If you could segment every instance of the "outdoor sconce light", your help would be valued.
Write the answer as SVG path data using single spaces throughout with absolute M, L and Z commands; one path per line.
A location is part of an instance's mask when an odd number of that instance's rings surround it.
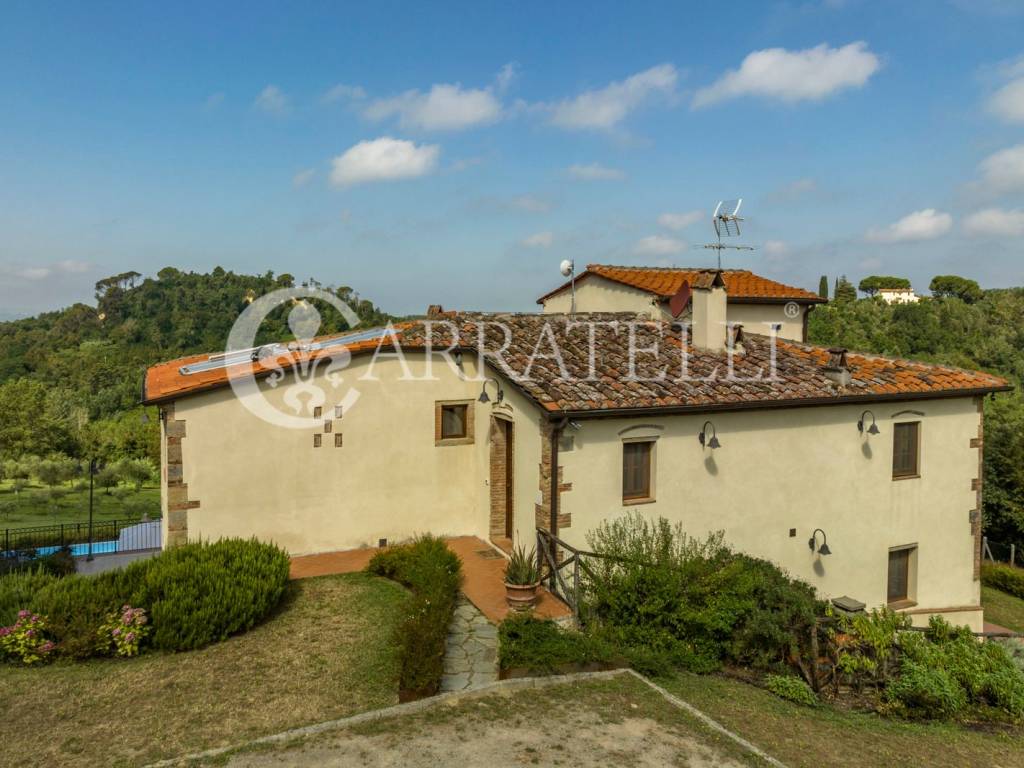
M 493 382 L 496 390 L 496 404 L 502 403 L 504 397 L 504 393 L 499 381 L 496 378 L 492 377 L 484 380 L 481 393 L 477 400 L 481 403 L 487 403 L 491 401 L 486 391 L 486 387 L 489 382 Z
M 717 437 L 715 427 L 711 421 L 706 421 L 703 426 L 698 438 L 701 445 L 708 448 L 715 449 L 719 448 L 721 444 Z M 710 426 L 711 431 L 710 438 L 707 437 L 707 431 Z
M 461 349 L 456 349 L 453 353 L 453 358 L 456 366 L 461 369 L 463 365 L 463 355 Z
M 827 538 L 825 533 L 822 529 L 818 528 L 813 531 L 811 538 L 808 541 L 808 545 L 813 554 L 816 550 L 819 555 L 824 556 L 830 555 L 831 551 L 827 544 Z M 822 542 L 821 546 L 816 548 L 816 537 L 819 532 L 822 534 Z
M 876 435 L 880 433 L 880 431 L 877 426 L 873 412 L 869 410 L 865 410 L 861 415 L 857 423 L 858 430 L 862 435 L 865 431 L 865 426 L 866 418 L 864 417 L 870 416 L 871 420 L 870 426 L 866 428 L 867 433 L 871 435 Z

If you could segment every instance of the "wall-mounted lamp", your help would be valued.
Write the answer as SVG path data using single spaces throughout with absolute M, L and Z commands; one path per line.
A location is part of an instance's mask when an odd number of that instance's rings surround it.
M 504 397 L 504 393 L 499 381 L 495 377 L 491 377 L 484 380 L 481 393 L 477 400 L 481 403 L 487 403 L 491 401 L 486 391 L 486 387 L 488 383 L 493 382 L 496 390 L 496 404 L 502 403 Z
M 702 446 L 714 449 L 721 447 L 721 444 L 716 435 L 716 428 L 710 420 L 705 422 L 698 437 L 699 441 Z M 710 438 L 707 437 L 707 431 L 709 427 L 711 431 Z
M 457 367 L 461 369 L 463 365 L 463 355 L 461 349 L 456 349 L 453 353 L 453 359 Z
M 827 544 L 827 538 L 825 533 L 822 529 L 818 528 L 813 531 L 811 538 L 808 541 L 808 545 L 813 554 L 816 550 L 819 555 L 824 556 L 830 555 L 831 551 Z M 816 535 L 820 532 L 822 536 L 822 543 L 820 547 L 816 547 Z
M 866 427 L 867 434 L 876 435 L 880 433 L 880 431 L 877 426 L 873 412 L 869 410 L 862 411 L 862 413 L 857 423 L 858 430 L 862 435 L 865 431 L 866 416 L 870 416 L 871 421 L 870 426 Z

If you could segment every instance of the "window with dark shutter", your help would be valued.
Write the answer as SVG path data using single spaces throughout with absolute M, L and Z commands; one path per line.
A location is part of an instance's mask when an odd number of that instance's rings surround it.
M 888 566 L 887 602 L 892 603 L 909 600 L 909 573 L 910 559 L 913 548 L 889 551 Z
M 894 425 L 893 468 L 893 479 L 919 477 L 919 444 L 920 422 L 910 422 L 908 423 L 899 423 Z
M 623 501 L 630 501 L 651 499 L 651 460 L 652 442 L 629 442 L 623 444 Z

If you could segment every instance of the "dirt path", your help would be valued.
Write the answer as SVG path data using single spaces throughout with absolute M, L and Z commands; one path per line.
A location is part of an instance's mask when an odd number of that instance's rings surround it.
M 370 766 L 382 768 L 424 768 L 442 765 L 496 768 L 528 765 L 651 768 L 664 766 L 727 767 L 765 764 L 726 738 L 691 718 L 635 678 L 623 676 L 544 688 L 496 692 L 477 698 L 461 699 L 408 716 L 383 719 L 281 745 L 268 746 L 232 755 L 227 764 L 236 768 L 274 766 Z

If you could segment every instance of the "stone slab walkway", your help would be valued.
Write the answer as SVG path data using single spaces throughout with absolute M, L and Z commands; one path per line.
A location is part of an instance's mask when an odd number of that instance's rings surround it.
M 498 680 L 497 657 L 498 639 L 496 627 L 464 596 L 460 596 L 449 630 L 444 663 L 444 672 L 440 687 L 441 692 L 469 690 L 494 683 Z

